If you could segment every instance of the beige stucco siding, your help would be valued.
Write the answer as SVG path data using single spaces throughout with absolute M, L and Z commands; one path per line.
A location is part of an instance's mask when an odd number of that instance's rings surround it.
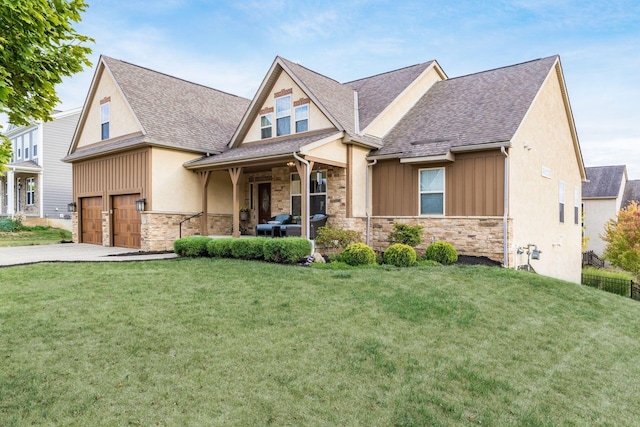
M 367 196 L 366 191 L 367 187 L 366 183 L 367 155 L 370 150 L 357 146 L 353 146 L 352 161 L 349 166 L 351 169 L 351 183 L 352 188 L 350 193 L 351 197 L 352 215 L 355 217 L 361 217 L 366 216 L 366 206 Z
M 513 146 L 509 150 L 510 161 L 509 178 L 509 215 L 513 220 L 513 233 L 510 240 L 510 250 L 515 252 L 517 245 L 522 247 L 534 243 L 542 251 L 540 260 L 532 260 L 532 267 L 540 274 L 580 283 L 581 263 L 581 223 L 574 223 L 574 193 L 577 189 L 580 201 L 581 181 L 580 164 L 575 151 L 567 112 L 558 75 L 554 68 L 550 74 L 526 116 L 520 128 L 512 140 Z M 560 182 L 564 183 L 564 223 L 559 221 L 559 190 Z M 521 255 L 517 263 L 526 265 L 526 255 Z
M 291 132 L 295 134 L 294 110 L 295 112 L 294 102 L 309 97 L 291 78 L 286 72 L 282 72 L 279 77 L 267 99 L 259 109 L 272 108 L 272 137 L 276 136 L 275 98 L 274 94 L 283 90 L 292 89 L 291 98 L 292 105 L 291 108 Z M 310 131 L 335 127 L 327 118 L 313 101 L 309 101 L 309 120 L 308 125 Z M 261 128 L 260 124 L 261 116 L 262 115 L 258 114 L 242 143 L 257 141 L 261 140 Z
M 613 219 L 617 216 L 619 204 L 615 198 L 608 199 L 593 199 L 583 200 L 584 208 L 584 212 L 585 235 L 588 239 L 587 244 L 587 250 L 592 250 L 598 255 L 602 255 L 604 251 L 606 244 L 599 236 L 604 233 L 604 226 L 609 219 Z
M 99 74 L 95 91 L 85 106 L 88 110 L 85 113 L 84 122 L 79 131 L 77 148 L 88 145 L 101 141 L 100 101 L 106 98 L 110 98 L 110 120 L 109 125 L 110 139 L 125 135 L 142 131 L 142 130 L 134 115 L 125 101 L 109 73 L 103 67 Z
M 301 148 L 301 153 L 306 156 L 307 155 L 319 159 L 324 159 L 331 162 L 343 163 L 347 164 L 347 150 L 346 146 L 342 141 L 342 139 L 337 139 L 314 147 L 313 144 L 309 146 Z
M 399 95 L 397 99 L 393 102 L 375 119 L 361 132 L 378 137 L 383 137 L 417 102 L 429 89 L 435 83 L 442 80 L 442 77 L 433 64 L 423 72 L 416 80 L 413 84 L 408 87 Z
M 188 153 L 160 148 L 152 148 L 152 196 L 153 203 L 150 209 L 155 212 L 174 213 L 194 213 L 202 211 L 202 199 L 200 175 L 184 168 L 184 163 L 197 157 L 192 153 Z M 210 174 L 208 189 L 208 210 L 209 214 L 232 213 L 232 189 L 230 177 L 228 171 L 217 171 Z

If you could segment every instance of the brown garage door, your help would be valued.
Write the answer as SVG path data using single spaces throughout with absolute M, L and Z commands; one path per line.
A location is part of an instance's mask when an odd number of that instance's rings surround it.
M 140 213 L 135 210 L 135 201 L 141 197 L 137 194 L 131 195 L 127 195 L 113 196 L 113 246 L 120 247 L 134 248 L 139 249 L 141 245 L 140 242 Z
M 84 198 L 80 199 L 81 209 L 81 242 L 84 243 L 97 244 L 102 245 L 102 197 L 92 197 L 90 198 Z

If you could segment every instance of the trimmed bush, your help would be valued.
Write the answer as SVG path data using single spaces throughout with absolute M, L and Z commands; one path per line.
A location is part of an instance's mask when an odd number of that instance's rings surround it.
M 453 263 L 458 260 L 458 253 L 450 243 L 438 241 L 430 245 L 427 249 L 424 256 L 425 260 L 432 260 L 444 265 Z
M 232 258 L 232 244 L 239 239 L 231 238 L 219 238 L 217 239 L 212 239 L 207 245 L 207 249 L 209 256 L 214 257 Z
M 22 230 L 23 227 L 21 221 L 17 220 L 13 220 L 10 218 L 3 218 L 5 219 L 0 219 L 0 231 L 9 232 L 14 232 Z
M 398 243 L 404 244 L 410 246 L 414 248 L 421 243 L 422 237 L 423 225 L 418 225 L 412 226 L 407 224 L 397 223 L 397 222 L 393 224 L 393 231 L 389 234 L 388 241 L 393 244 Z
M 311 243 L 306 239 L 298 237 L 287 237 L 285 238 L 280 238 L 266 239 L 263 246 L 265 260 L 271 262 L 292 264 L 297 262 L 311 254 Z
M 231 255 L 235 258 L 250 260 L 264 259 L 264 252 L 263 247 L 264 243 L 267 239 L 263 237 L 257 237 L 255 238 L 248 238 L 234 239 L 231 245 Z
M 397 243 L 390 246 L 384 253 L 384 263 L 393 265 L 399 267 L 407 267 L 415 265 L 417 256 L 415 250 L 410 246 L 405 244 Z
M 376 255 L 372 248 L 363 243 L 355 243 L 350 245 L 345 248 L 341 255 L 341 261 L 353 266 L 362 265 L 371 265 L 375 264 L 376 260 Z
M 362 238 L 360 233 L 354 230 L 349 230 L 338 227 L 331 227 L 325 226 L 319 228 L 315 240 L 316 245 L 328 248 L 344 248 L 353 243 L 361 242 Z
M 208 256 L 207 244 L 212 240 L 208 237 L 202 236 L 192 236 L 184 238 L 174 241 L 174 252 L 180 256 L 187 257 L 201 257 Z

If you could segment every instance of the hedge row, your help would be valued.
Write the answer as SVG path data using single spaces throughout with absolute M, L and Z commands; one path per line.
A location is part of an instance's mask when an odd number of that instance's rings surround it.
M 213 239 L 202 236 L 192 236 L 176 240 L 174 244 L 174 252 L 180 256 L 187 257 L 210 257 L 233 258 L 251 260 L 263 260 L 278 263 L 293 264 L 307 257 L 311 251 L 311 245 L 308 240 L 298 237 L 277 238 L 277 239 L 259 237 L 251 238 L 225 238 Z

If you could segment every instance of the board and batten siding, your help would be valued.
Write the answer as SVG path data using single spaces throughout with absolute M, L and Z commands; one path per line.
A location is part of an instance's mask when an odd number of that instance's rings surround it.
M 419 169 L 445 167 L 445 216 L 502 216 L 504 212 L 504 156 L 498 151 L 457 154 L 454 162 L 448 162 L 428 164 L 408 164 L 393 160 L 380 161 L 373 167 L 372 178 L 372 211 L 374 216 L 419 216 Z
M 67 214 L 67 206 L 72 200 L 72 165 L 62 162 L 62 158 L 66 156 L 69 147 L 80 116 L 80 110 L 76 113 L 58 118 L 51 122 L 46 122 L 42 125 L 43 141 L 38 147 L 39 162 L 43 169 L 43 177 L 42 181 L 44 198 L 43 205 L 43 213 L 45 217 L 54 218 L 59 218 L 60 214 Z
M 150 209 L 151 204 L 149 187 L 150 181 L 149 167 L 150 163 L 150 148 L 144 148 L 128 152 L 116 154 L 106 157 L 79 162 L 73 164 L 73 191 L 76 198 L 103 196 L 103 211 L 111 210 L 110 201 L 112 195 L 133 194 L 138 194 L 147 199 L 147 209 Z

